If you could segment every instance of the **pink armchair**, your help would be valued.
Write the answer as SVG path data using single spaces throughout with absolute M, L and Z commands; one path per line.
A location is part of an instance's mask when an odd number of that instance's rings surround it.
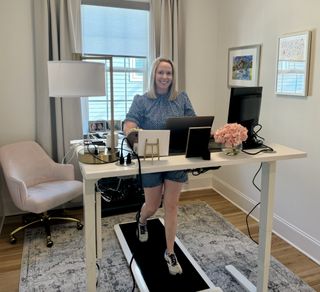
M 47 239 L 47 246 L 50 247 L 54 244 L 51 239 L 50 224 L 50 220 L 60 220 L 76 222 L 79 230 L 83 227 L 79 219 L 67 217 L 51 217 L 46 211 L 57 207 L 81 195 L 82 193 L 82 182 L 75 180 L 74 175 L 74 167 L 70 164 L 60 164 L 53 161 L 41 147 L 39 144 L 33 141 L 25 141 L 6 145 L 0 148 L 0 162 L 8 189 L 12 199 L 17 208 L 24 211 L 39 214 L 38 218 L 34 221 L 19 227 L 10 233 L 10 243 L 16 243 L 15 233 L 31 225 L 38 223 L 42 223 L 46 229 Z

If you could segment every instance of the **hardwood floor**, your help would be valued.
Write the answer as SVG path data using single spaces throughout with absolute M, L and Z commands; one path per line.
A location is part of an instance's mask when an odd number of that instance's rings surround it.
M 23 232 L 17 234 L 17 244 L 11 245 L 8 241 L 8 234 L 17 226 L 21 225 L 21 216 L 6 217 L 0 239 L 0 291 L 19 291 L 19 281 L 21 262 L 21 258 L 23 246 Z M 296 249 L 275 235 L 272 236 L 272 255 L 276 258 L 307 283 L 316 290 L 320 292 L 320 266 L 311 260 Z M 222 215 L 232 224 L 238 228 L 242 232 L 247 234 L 247 229 L 245 219 L 246 214 L 240 210 L 227 200 L 217 193 L 212 190 L 194 191 L 184 192 L 181 197 L 180 203 L 183 204 L 196 200 L 200 200 L 204 201 Z M 258 242 L 258 225 L 253 219 L 249 218 L 250 232 L 253 238 Z M 71 212 L 74 216 L 81 217 L 81 211 L 77 210 Z

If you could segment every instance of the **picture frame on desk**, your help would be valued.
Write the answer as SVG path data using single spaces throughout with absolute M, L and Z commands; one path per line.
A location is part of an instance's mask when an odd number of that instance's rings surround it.
M 108 128 L 108 126 L 107 121 L 103 120 L 98 120 L 96 121 L 89 121 L 88 124 L 88 128 L 90 133 L 101 132 L 106 132 Z
M 186 158 L 195 157 L 200 157 L 205 160 L 210 160 L 209 142 L 211 133 L 211 127 L 189 127 L 188 134 L 186 150 Z
M 229 48 L 228 53 L 228 87 L 241 87 L 258 86 L 259 81 L 260 57 L 261 45 L 257 44 L 258 45 L 254 45 L 238 47 Z
M 138 156 L 146 158 L 149 157 L 160 157 L 169 155 L 169 148 L 170 130 L 139 130 L 138 133 L 138 143 L 137 148 Z

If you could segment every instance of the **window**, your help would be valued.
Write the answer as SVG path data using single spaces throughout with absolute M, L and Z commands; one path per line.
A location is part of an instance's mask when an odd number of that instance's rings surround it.
M 104 62 L 106 69 L 106 87 L 107 93 L 105 97 L 90 97 L 82 100 L 83 131 L 87 133 L 88 121 L 103 120 L 110 120 L 111 116 L 110 107 L 110 64 L 108 60 L 104 61 L 103 56 L 113 56 L 113 62 L 114 120 L 124 120 L 125 116 L 131 105 L 133 98 L 136 94 L 141 94 L 146 90 L 147 84 L 147 66 L 149 14 L 148 7 L 148 3 L 129 1 L 115 1 L 123 7 L 113 7 L 107 6 L 116 2 L 106 1 L 84 1 L 81 7 L 82 19 L 82 32 L 83 54 L 89 56 L 95 55 L 102 58 L 99 62 Z

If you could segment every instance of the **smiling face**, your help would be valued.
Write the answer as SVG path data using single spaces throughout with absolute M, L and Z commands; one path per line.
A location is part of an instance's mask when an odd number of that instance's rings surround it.
M 164 94 L 168 92 L 169 88 L 172 83 L 173 76 L 173 72 L 171 64 L 167 62 L 163 61 L 161 62 L 160 62 L 156 70 L 155 75 L 155 82 L 156 92 L 159 94 Z

